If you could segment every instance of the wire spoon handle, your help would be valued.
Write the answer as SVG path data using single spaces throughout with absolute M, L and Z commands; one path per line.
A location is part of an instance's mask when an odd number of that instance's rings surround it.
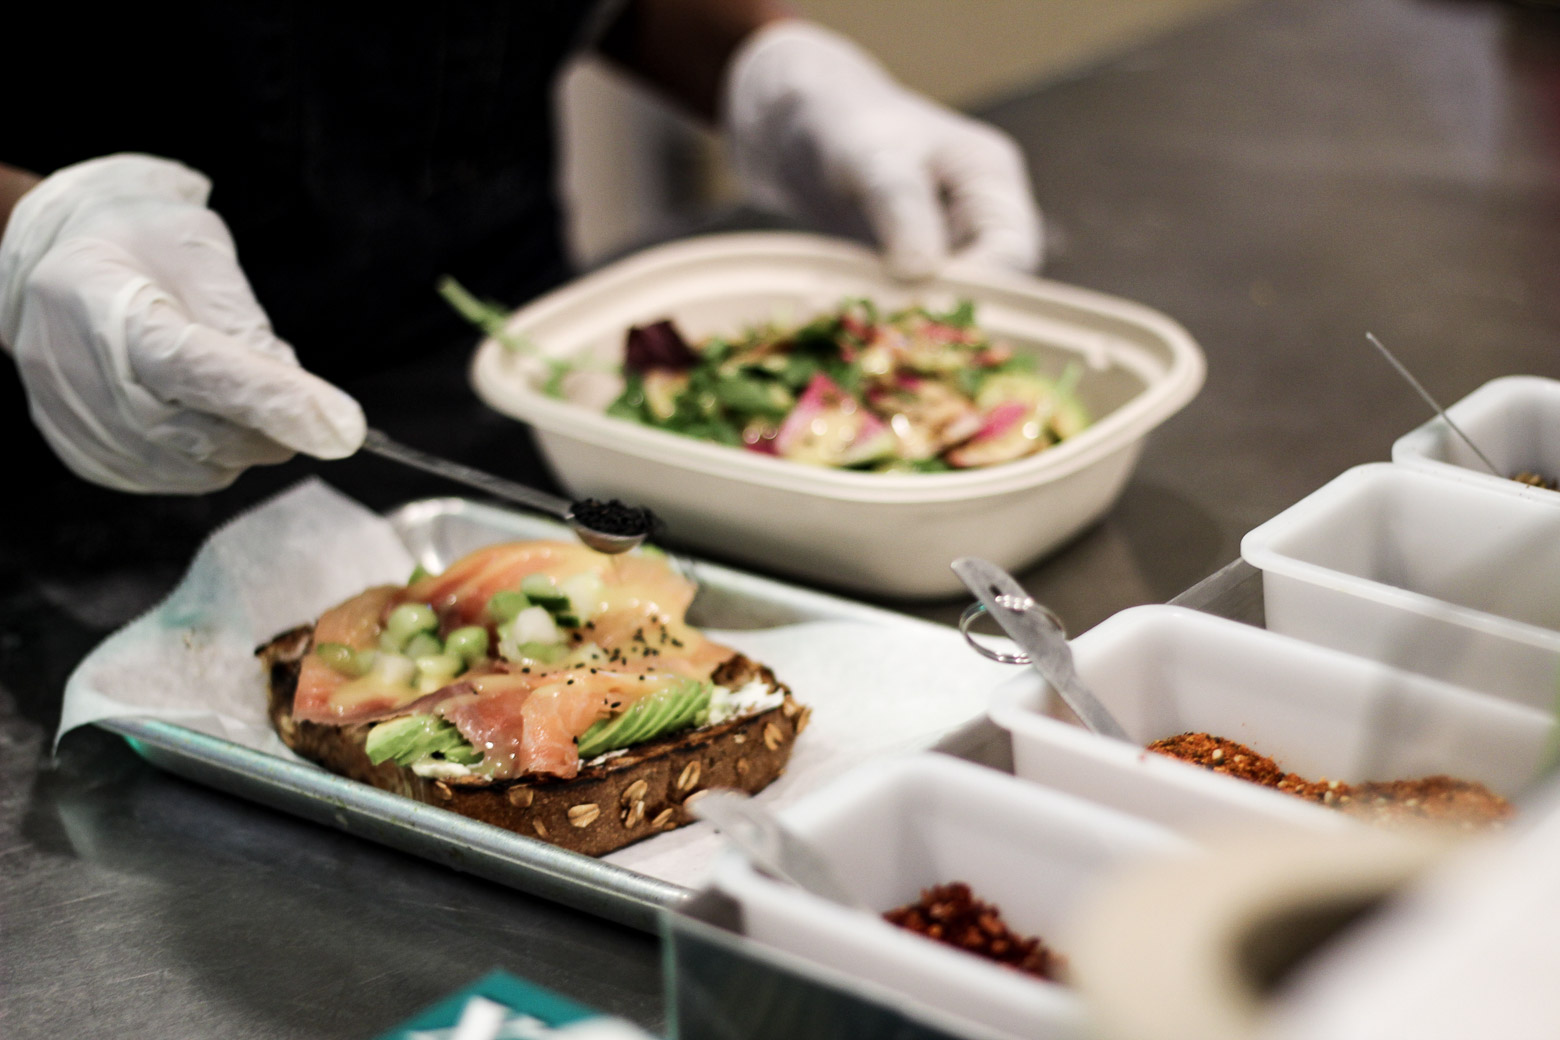
M 362 450 L 477 489 L 496 497 L 560 519 L 569 525 L 586 545 L 603 553 L 621 553 L 637 547 L 656 529 L 658 522 L 649 510 L 624 506 L 616 501 L 604 503 L 589 499 L 574 503 L 471 467 L 414 449 L 396 441 L 377 429 L 369 428 Z
M 960 557 L 950 567 L 1005 632 L 1025 652 L 1028 661 L 1052 686 L 1063 701 L 1089 730 L 1099 735 L 1127 741 L 1132 740 L 1120 723 L 1080 679 L 1074 666 L 1071 649 L 1053 615 L 1038 604 L 1011 575 L 995 564 L 977 557 Z M 974 645 L 966 626 L 961 624 L 966 638 Z
M 1373 333 L 1367 332 L 1366 337 L 1418 393 L 1438 414 L 1447 425 L 1467 446 L 1493 474 L 1504 478 L 1506 474 L 1502 473 L 1447 414 L 1441 406 L 1399 360 Z

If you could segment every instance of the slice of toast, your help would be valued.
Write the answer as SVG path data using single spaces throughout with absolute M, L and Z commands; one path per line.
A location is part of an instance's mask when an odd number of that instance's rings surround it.
M 711 678 L 717 684 L 736 689 L 756 679 L 784 694 L 779 707 L 658 738 L 584 764 L 573 779 L 533 776 L 501 781 L 475 775 L 440 779 L 422 777 L 390 760 L 375 765 L 368 757 L 364 745 L 372 723 L 333 725 L 293 719 L 292 704 L 302 660 L 312 648 L 312 625 L 286 631 L 256 651 L 269 674 L 269 714 L 275 730 L 291 750 L 341 775 L 594 857 L 693 821 L 688 805 L 701 791 L 722 786 L 756 793 L 783 773 L 795 740 L 808 721 L 811 710 L 797 703 L 769 669 L 739 654 L 722 664 Z

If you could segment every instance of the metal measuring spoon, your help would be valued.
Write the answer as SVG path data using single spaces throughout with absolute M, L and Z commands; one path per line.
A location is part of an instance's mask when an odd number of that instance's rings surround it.
M 705 792 L 687 804 L 693 815 L 710 822 L 757 868 L 829 901 L 854 909 L 865 909 L 864 905 L 837 876 L 821 852 L 783 825 L 775 815 L 754 803 L 746 793 L 732 789 L 716 789 Z
M 959 626 L 967 641 L 981 654 L 1010 663 L 1029 663 L 1045 678 L 1088 729 L 1097 734 L 1131 742 L 1124 728 L 1079 678 L 1074 666 L 1071 649 L 1054 615 L 1036 602 L 1011 575 L 994 564 L 976 557 L 961 557 L 952 563 L 952 569 L 979 601 L 977 608 L 966 609 Z M 998 654 L 978 644 L 968 630 L 970 624 L 981 613 L 988 613 L 1022 649 L 1025 655 Z
M 470 467 L 401 444 L 380 431 L 370 428 L 363 444 L 363 451 L 478 489 L 496 497 L 562 519 L 588 547 L 603 553 L 618 554 L 636 548 L 660 528 L 659 520 L 646 508 L 628 506 L 616 500 L 605 502 L 589 499 L 572 502 Z

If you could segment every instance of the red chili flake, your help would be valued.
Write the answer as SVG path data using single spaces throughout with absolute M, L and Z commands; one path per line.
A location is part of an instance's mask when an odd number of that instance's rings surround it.
M 1028 938 L 1011 932 L 1003 921 L 997 908 L 974 898 L 968 885 L 960 881 L 922 890 L 920 901 L 886 912 L 883 917 L 891 923 L 1027 974 L 1058 982 L 1065 970 L 1065 960 L 1036 938 Z

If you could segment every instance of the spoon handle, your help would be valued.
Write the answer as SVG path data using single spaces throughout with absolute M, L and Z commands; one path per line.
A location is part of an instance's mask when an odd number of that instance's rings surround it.
M 847 907 L 862 908 L 861 902 L 843 883 L 818 851 L 784 827 L 775 816 L 753 804 L 744 792 L 722 789 L 705 792 L 696 800 L 690 800 L 689 807 L 693 814 L 714 824 L 728 840 L 744 854 L 752 865 L 814 894 Z
M 1448 426 L 1494 475 L 1506 477 L 1477 446 L 1472 440 L 1456 423 L 1452 421 L 1443 408 L 1406 367 L 1373 333 L 1367 332 L 1365 337 L 1388 361 L 1395 369 L 1430 406 Z
M 567 519 L 572 504 L 566 500 L 444 458 L 429 454 L 396 441 L 377 429 L 370 428 L 362 447 L 370 453 L 485 492 L 496 497 L 560 519 Z
M 1053 687 L 1089 730 L 1100 735 L 1129 741 L 1130 737 L 1110 712 L 1080 680 L 1074 666 L 1070 647 L 1061 633 L 1047 615 L 1012 576 L 994 564 L 976 557 L 963 557 L 954 561 L 952 569 L 1004 630 L 1027 655 L 1031 664 Z

